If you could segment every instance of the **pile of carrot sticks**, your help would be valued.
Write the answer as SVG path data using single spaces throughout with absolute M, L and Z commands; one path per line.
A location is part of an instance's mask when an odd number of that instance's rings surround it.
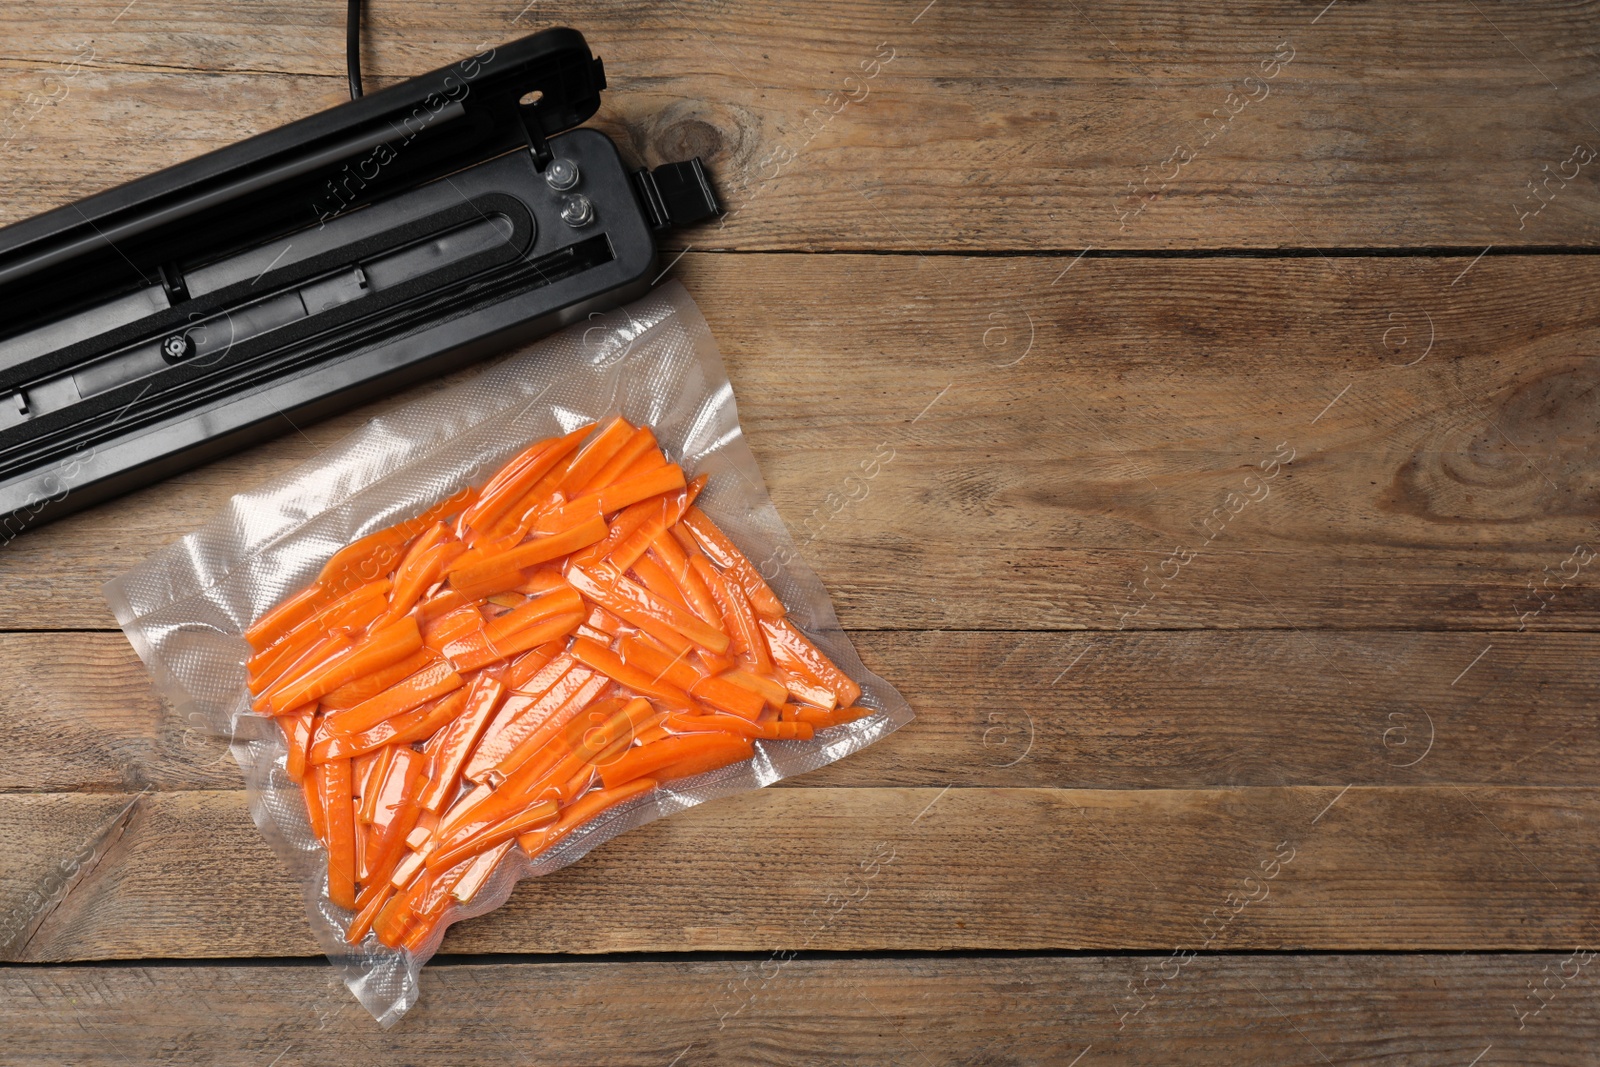
M 385 946 L 416 950 L 429 940 L 452 902 L 470 901 L 513 848 L 536 858 L 610 809 L 666 783 L 750 759 L 759 740 L 810 740 L 814 733 L 873 713 L 856 704 L 861 689 L 786 618 L 784 606 L 748 560 L 694 503 L 705 482 L 666 460 L 651 430 L 616 418 L 536 443 L 509 461 L 480 488 L 465 490 L 416 517 L 351 543 L 328 561 L 315 582 L 273 608 L 247 630 L 252 710 L 276 719 L 287 741 L 287 775 L 302 786 L 311 828 L 327 850 L 329 900 L 352 913 L 346 936 L 355 945 L 372 933 Z

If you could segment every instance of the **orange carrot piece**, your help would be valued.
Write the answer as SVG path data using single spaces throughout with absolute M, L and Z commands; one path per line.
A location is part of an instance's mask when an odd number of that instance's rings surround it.
M 302 792 L 306 803 L 308 820 L 312 834 L 319 841 L 326 841 L 327 835 L 323 780 L 325 776 L 323 764 L 309 765 L 305 776 L 307 780 Z
M 315 643 L 292 663 L 270 678 L 263 678 L 259 684 L 251 686 L 251 691 L 257 694 L 251 705 L 253 711 L 268 713 L 268 701 L 275 692 L 294 685 L 314 671 L 347 653 L 355 644 L 355 638 L 347 631 L 339 630 L 327 635 Z
M 352 921 L 347 931 L 345 939 L 348 944 L 356 945 L 362 942 L 370 931 L 377 915 L 386 904 L 394 892 L 393 887 L 385 883 L 374 883 L 373 890 L 364 900 L 358 895 L 359 911 Z
M 654 433 L 647 427 L 638 427 L 613 455 L 584 485 L 574 487 L 579 492 L 606 487 L 616 480 L 619 474 L 645 453 L 658 449 Z
M 324 721 L 321 735 L 325 737 L 351 735 L 368 729 L 385 720 L 409 711 L 462 685 L 463 681 L 447 661 L 438 660 L 351 709 L 331 713 Z
M 580 667 L 563 679 L 563 685 L 579 671 L 584 670 L 587 675 L 575 691 L 548 715 L 548 721 L 558 730 L 576 715 L 595 702 L 611 683 L 611 679 L 603 674 L 590 672 Z M 525 736 L 494 765 L 493 771 L 510 779 L 522 766 L 539 748 L 533 737 L 540 723 L 530 715 L 518 728 L 516 732 L 526 732 Z M 508 730 L 501 738 L 497 738 L 497 749 L 517 733 Z
M 723 624 L 722 614 L 702 576 L 693 568 L 689 557 L 676 539 L 667 531 L 653 538 L 648 552 L 669 574 L 685 600 L 703 620 L 714 626 Z
M 689 691 L 691 695 L 720 710 L 754 721 L 765 707 L 767 701 L 759 694 L 719 676 L 703 678 Z
M 424 810 L 437 811 L 455 795 L 460 783 L 462 769 L 508 690 L 503 680 L 486 673 L 478 675 L 468 693 L 462 713 L 439 733 L 437 743 L 429 754 L 427 770 L 428 784 L 417 799 Z
M 355 900 L 355 869 L 354 814 L 352 795 L 351 765 L 349 759 L 336 759 L 325 764 L 321 777 L 322 797 L 327 829 L 327 845 L 328 899 L 338 907 L 353 909 Z
M 357 757 L 357 763 L 371 756 L 370 765 L 366 767 L 360 777 L 361 785 L 359 793 L 360 800 L 357 807 L 356 816 L 358 823 L 371 824 L 376 815 L 381 785 L 397 750 L 395 746 L 386 746 L 364 757 Z
M 746 659 L 758 672 L 767 673 L 772 670 L 772 661 L 765 639 L 748 602 L 738 584 L 726 580 L 726 574 L 718 573 L 706 557 L 698 556 L 690 561 L 692 568 L 707 586 L 718 609 L 723 627 L 729 635 L 733 653 Z
M 577 514 L 591 508 L 603 513 L 619 511 L 631 505 L 684 488 L 686 484 L 684 473 L 678 464 L 667 464 L 584 494 L 572 500 L 568 506 Z
M 321 698 L 321 707 L 328 712 L 352 708 L 387 689 L 391 686 L 428 666 L 439 658 L 431 648 L 421 648 L 410 656 L 387 667 L 346 683 Z
M 571 497 L 575 496 L 624 445 L 634 433 L 634 428 L 619 415 L 606 422 L 573 458 L 557 484 L 553 488 Z
M 494 528 L 555 465 L 565 460 L 592 428 L 590 423 L 567 435 L 539 442 L 505 465 L 485 485 L 477 503 L 462 515 L 462 529 L 471 528 L 480 535 Z
M 564 642 L 555 641 L 539 646 L 513 661 L 506 670 L 505 677 L 507 688 L 521 694 L 538 696 L 549 688 L 573 662 L 565 653 Z
M 403 565 L 396 575 L 390 605 L 384 618 L 392 620 L 409 613 L 426 590 L 437 583 L 445 568 L 468 549 L 462 541 L 451 539 L 434 544 L 413 561 Z M 436 529 L 445 531 L 443 524 L 439 524 Z
M 581 622 L 583 614 L 579 611 L 544 619 L 522 628 L 496 641 L 491 641 L 485 631 L 478 631 L 449 646 L 448 651 L 451 660 L 460 671 L 474 670 L 502 660 L 571 633 Z
M 585 606 L 577 591 L 569 585 L 564 585 L 542 595 L 484 624 L 484 632 L 489 641 L 494 644 L 534 623 L 554 616 L 586 611 Z
M 406 746 L 400 745 L 389 749 L 394 753 L 377 788 L 365 867 L 360 874 L 363 883 L 369 885 L 387 881 L 400 858 L 406 838 L 415 826 L 421 810 L 417 798 L 418 788 L 423 778 L 425 757 Z
M 773 620 L 764 618 L 760 621 L 775 663 L 791 673 L 805 675 L 835 694 L 841 704 L 852 705 L 860 695 L 860 688 L 818 648 L 788 620 L 781 619 Z
M 314 741 L 309 754 L 309 762 L 317 763 L 332 759 L 356 756 L 387 744 L 400 745 L 427 739 L 458 715 L 464 705 L 466 690 L 460 687 L 413 710 L 385 720 L 359 733 L 326 736 Z
M 315 643 L 336 629 L 343 628 L 357 629 L 365 627 L 383 613 L 386 603 L 384 597 L 392 586 L 388 579 L 380 579 L 357 588 L 345 596 L 324 605 L 298 626 L 287 633 L 277 644 L 251 658 L 249 662 L 249 680 L 253 688 L 263 689 L 268 685 L 267 676 L 271 674 L 282 675 L 282 669 Z
M 652 678 L 647 672 L 630 666 L 613 651 L 593 641 L 577 637 L 573 642 L 570 652 L 578 660 L 597 671 L 601 672 L 625 687 L 639 693 L 654 697 L 671 707 L 687 709 L 692 706 L 689 695 L 672 684 Z
M 653 540 L 666 530 L 679 523 L 707 482 L 707 475 L 701 474 L 679 491 L 662 495 L 658 503 L 648 500 L 632 507 L 645 507 L 650 509 L 648 516 L 635 530 L 607 553 L 606 558 L 618 574 L 625 573 L 639 557 L 645 554 Z
M 678 584 L 656 557 L 648 553 L 634 562 L 631 572 L 646 590 L 683 612 L 706 621 L 690 604 Z M 722 628 L 722 619 L 718 617 L 708 622 L 715 628 Z
M 247 641 L 257 653 L 266 649 L 314 614 L 330 597 L 319 583 L 314 582 L 269 610 L 247 628 L 244 635 Z
M 647 777 L 636 779 L 622 786 L 594 791 L 580 798 L 563 810 L 557 822 L 550 827 L 525 834 L 518 838 L 518 843 L 530 858 L 549 850 L 575 830 L 583 827 L 609 809 L 650 791 L 656 784 L 655 780 Z
M 642 453 L 625 467 L 618 471 L 612 481 L 617 482 L 629 479 L 666 465 L 668 461 L 664 455 L 657 449 L 651 449 Z
M 599 771 L 606 790 L 610 790 L 686 758 L 720 752 L 729 756 L 728 763 L 750 758 L 754 752 L 748 740 L 724 733 L 694 733 L 669 737 L 650 745 L 631 749 L 620 758 Z M 668 716 L 668 726 L 676 719 L 689 716 Z
M 451 894 L 458 903 L 467 904 L 473 899 L 487 882 L 500 862 L 514 845 L 514 841 L 508 839 L 500 845 L 476 857 L 461 880 L 456 885 Z
M 542 694 L 517 701 L 508 700 L 470 757 L 463 773 L 471 781 L 482 782 L 488 772 L 497 768 L 508 755 L 567 703 L 593 676 L 593 672 L 565 655 L 552 662 L 550 668 L 560 668 L 561 672 Z
M 685 693 L 700 680 L 703 676 L 692 667 L 686 654 L 675 655 L 634 634 L 629 634 L 620 639 L 620 649 L 624 662 L 645 672 L 654 680 L 664 680 Z
M 291 781 L 300 782 L 304 776 L 308 750 L 313 729 L 316 707 L 315 703 L 309 703 L 276 718 L 284 734 L 287 749 L 286 772 Z
M 700 752 L 665 765 L 651 775 L 657 782 L 669 781 L 693 777 L 751 757 L 730 746 L 726 746 Z M 746 742 L 746 746 L 753 756 L 753 750 Z
M 747 689 L 760 695 L 764 701 L 775 709 L 781 709 L 787 702 L 788 692 L 782 685 L 767 675 L 759 674 L 743 669 L 735 669 L 720 675 L 724 680 Z
M 588 599 L 661 641 L 676 653 L 691 642 L 719 654 L 726 650 L 730 642 L 728 635 L 712 627 L 685 611 L 674 607 L 627 578 L 618 578 L 613 582 L 605 582 L 575 566 L 568 569 L 568 580 Z
M 606 536 L 608 528 L 602 519 L 595 517 L 561 533 L 539 538 L 505 552 L 462 567 L 459 560 L 448 572 L 452 586 L 465 589 L 494 582 L 511 573 L 552 560 L 599 541 Z
M 834 692 L 819 685 L 809 677 L 793 673 L 775 665 L 772 676 L 796 699 L 831 712 L 839 703 L 837 696 Z
M 535 801 L 522 810 L 492 825 L 480 828 L 476 823 L 468 823 L 460 828 L 449 842 L 443 842 L 426 857 L 425 866 L 429 869 L 446 868 L 522 834 L 555 821 L 558 816 L 558 806 L 554 800 Z
M 410 656 L 423 646 L 416 619 L 408 616 L 375 630 L 362 642 L 343 655 L 317 668 L 297 683 L 270 694 L 267 699 L 268 707 L 279 713 L 311 700 L 317 700 L 347 682 L 382 669 Z
M 476 496 L 476 490 L 468 488 L 435 505 L 416 517 L 375 532 L 350 544 L 330 558 L 319 575 L 318 583 L 339 595 L 358 584 L 374 580 L 391 572 L 402 557 L 405 548 L 415 536 L 436 522 L 460 511 L 469 505 Z
M 781 619 L 786 610 L 780 601 L 750 562 L 724 533 L 698 507 L 690 507 L 685 513 L 682 521 L 693 533 L 708 557 L 725 571 L 731 573 L 749 598 L 756 612 L 765 619 Z
M 478 607 L 472 604 L 465 604 L 434 620 L 423 630 L 423 644 L 443 656 L 451 643 L 482 627 L 485 623 Z

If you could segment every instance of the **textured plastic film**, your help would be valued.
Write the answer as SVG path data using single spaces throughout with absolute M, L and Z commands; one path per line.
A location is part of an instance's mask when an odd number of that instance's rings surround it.
M 176 715 L 231 740 L 231 751 L 242 770 L 255 823 L 301 885 L 315 935 L 353 993 L 383 1026 L 393 1025 L 417 999 L 419 973 L 451 923 L 486 913 L 503 903 L 518 880 L 560 869 L 621 832 L 713 799 L 760 787 L 826 765 L 870 744 L 908 722 L 913 712 L 895 689 L 865 668 L 839 625 L 824 586 L 802 561 L 768 496 L 758 466 L 741 433 L 734 397 L 709 328 L 682 286 L 672 283 L 627 307 L 570 327 L 462 383 L 382 416 L 285 476 L 232 498 L 219 517 L 107 584 L 104 591 L 117 619 Z M 326 853 L 310 830 L 300 785 L 287 778 L 285 742 L 274 722 L 249 714 L 245 664 L 250 650 L 242 635 L 249 623 L 312 580 L 333 553 L 357 538 L 411 517 L 469 485 L 478 485 L 527 444 L 614 415 L 651 427 L 669 458 L 710 479 L 697 503 L 760 569 L 796 624 L 863 690 L 859 702 L 876 714 L 817 732 L 813 740 L 758 740 L 753 760 L 664 785 L 604 813 L 532 861 L 514 847 L 473 900 L 452 908 L 418 952 L 387 949 L 371 933 L 359 947 L 343 941 L 350 914 L 327 901 Z

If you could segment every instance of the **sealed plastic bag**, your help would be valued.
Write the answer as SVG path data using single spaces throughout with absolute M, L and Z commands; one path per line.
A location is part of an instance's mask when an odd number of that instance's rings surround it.
M 825 765 L 864 747 L 909 721 L 912 712 L 896 691 L 861 665 L 817 577 L 799 561 L 740 431 L 733 396 L 708 328 L 686 293 L 674 283 L 619 311 L 573 326 L 463 384 L 383 416 L 286 477 L 234 498 L 221 516 L 107 585 L 106 594 L 119 622 L 175 712 L 232 740 L 256 823 L 301 883 L 316 936 L 354 994 L 383 1025 L 393 1024 L 417 999 L 419 971 L 451 923 L 497 908 L 520 878 L 558 870 L 619 833 L 677 811 Z M 412 789 L 420 766 L 438 764 L 444 730 L 336 759 L 346 736 L 285 743 L 296 713 L 377 722 L 371 679 L 346 683 L 340 700 L 326 693 L 336 672 L 306 664 L 349 663 L 349 633 L 364 633 L 361 655 L 386 664 L 385 683 L 429 656 L 414 646 L 424 624 L 439 649 L 445 614 L 410 606 L 427 599 L 459 611 L 462 597 L 442 576 L 472 590 L 482 627 L 500 637 L 533 616 L 548 627 L 559 598 L 585 594 L 580 614 L 558 614 L 560 635 L 472 675 L 473 653 L 452 661 L 475 682 L 423 694 L 430 701 L 384 723 L 459 723 L 469 705 L 493 711 L 504 690 L 523 683 L 569 717 L 561 723 L 530 718 L 444 800 L 471 806 L 507 783 L 508 752 L 543 726 L 569 750 L 605 755 L 552 793 L 551 807 L 517 811 L 519 835 L 500 835 L 465 879 L 430 897 L 433 921 L 389 929 L 391 948 L 354 921 L 347 874 L 312 829 L 319 796 L 357 796 L 358 819 L 373 820 L 378 783 Z M 525 518 L 462 514 L 543 456 L 541 442 L 602 436 L 614 442 L 652 437 L 664 455 L 636 466 L 619 448 L 608 469 L 635 493 L 577 495 Z M 294 604 L 348 545 L 397 527 L 406 533 L 407 560 L 362 558 L 392 607 L 320 639 L 331 644 L 268 656 L 245 639 L 300 624 Z M 584 541 L 576 511 L 621 502 L 664 510 L 655 547 L 632 568 L 595 578 L 596 554 L 628 532 L 609 506 L 609 540 L 521 571 L 514 589 L 492 578 L 513 547 L 544 538 Z M 770 587 L 766 611 L 741 616 L 766 643 L 702 632 L 693 648 L 614 597 L 618 588 L 688 628 L 695 615 L 757 599 Z M 741 731 L 741 745 L 704 743 L 692 733 L 709 720 Z M 429 551 L 474 520 L 500 537 Z M 536 684 L 580 678 L 581 696 L 552 702 Z M 825 708 L 838 695 L 817 682 L 831 666 L 851 708 Z M 303 687 L 266 692 L 291 658 Z M 673 569 L 697 585 L 670 607 Z M 438 823 L 398 847 L 435 848 Z M 682 757 L 662 768 L 663 739 L 682 746 Z M 632 498 L 659 483 L 669 489 L 639 505 Z M 604 709 L 580 720 L 569 715 L 592 706 Z M 410 581 L 398 607 L 394 586 Z M 415 869 L 428 857 L 406 852 Z

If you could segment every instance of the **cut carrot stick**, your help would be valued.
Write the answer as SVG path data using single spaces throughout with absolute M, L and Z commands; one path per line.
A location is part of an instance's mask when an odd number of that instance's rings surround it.
M 743 657 L 758 671 L 769 672 L 773 663 L 763 634 L 747 601 L 737 583 L 726 581 L 724 574 L 719 574 L 705 557 L 697 556 L 690 561 L 691 568 L 706 585 L 719 611 L 722 625 L 730 637 L 730 646 L 735 655 Z
M 607 583 L 577 567 L 571 567 L 568 573 L 569 582 L 588 599 L 661 641 L 676 652 L 681 650 L 691 642 L 719 654 L 728 648 L 730 641 L 728 635 L 663 601 L 635 583 L 623 578 Z
M 367 771 L 361 775 L 361 785 L 356 812 L 357 823 L 371 824 L 376 814 L 380 789 L 396 751 L 396 746 L 386 746 L 369 755 L 371 759 Z
M 617 451 L 594 475 L 586 484 L 576 487 L 578 492 L 604 487 L 613 483 L 621 472 L 642 456 L 657 449 L 655 434 L 647 427 L 637 428 Z
M 374 887 L 375 891 L 364 902 L 358 897 L 359 910 L 347 931 L 345 941 L 352 945 L 360 944 L 371 929 L 375 917 L 388 901 L 394 890 L 385 883 L 375 883 Z
M 647 517 L 635 530 L 607 552 L 606 557 L 614 566 L 618 573 L 625 573 L 640 556 L 644 555 L 655 538 L 681 520 L 707 482 L 705 474 L 688 483 L 681 491 L 664 495 L 658 503 L 648 500 L 634 506 L 649 509 Z
M 321 698 L 320 705 L 326 711 L 344 710 L 355 706 L 386 690 L 391 686 L 436 662 L 439 658 L 433 650 L 426 647 L 418 650 L 410 656 L 387 667 L 346 683 Z
M 322 732 L 327 736 L 351 735 L 370 728 L 384 720 L 411 710 L 462 685 L 463 680 L 447 661 L 434 662 L 353 708 L 332 713 L 324 720 Z
M 694 535 L 706 554 L 725 571 L 731 574 L 745 592 L 758 614 L 767 619 L 781 618 L 785 613 L 785 608 L 751 563 L 710 519 L 696 507 L 689 507 L 682 520 Z
M 655 679 L 644 671 L 628 666 L 620 656 L 596 642 L 577 637 L 573 642 L 571 654 L 581 662 L 613 679 L 622 685 L 639 693 L 654 697 L 670 707 L 687 709 L 692 705 L 688 694 L 669 683 Z
M 672 578 L 684 600 L 692 606 L 697 615 L 709 624 L 727 629 L 721 612 L 702 576 L 692 566 L 689 557 L 675 538 L 665 532 L 653 538 L 648 553 L 656 559 Z
M 451 841 L 441 843 L 426 859 L 425 866 L 429 869 L 453 866 L 460 861 L 536 828 L 555 822 L 558 814 L 558 805 L 553 800 L 537 801 L 503 820 L 483 828 L 471 822 L 459 829 Z
M 582 599 L 570 585 L 564 585 L 531 600 L 521 606 L 485 624 L 484 632 L 490 644 L 496 644 L 512 634 L 539 621 L 558 615 L 587 612 Z
M 570 497 L 575 496 L 616 454 L 634 434 L 634 427 L 619 416 L 615 416 L 604 424 L 573 458 L 554 488 Z
M 657 558 L 647 553 L 633 563 L 632 573 L 646 590 L 684 613 L 699 615 L 689 603 L 678 584 Z M 708 622 L 713 628 L 722 628 L 722 620 L 718 617 Z
M 836 694 L 832 691 L 822 687 L 809 678 L 775 667 L 773 677 L 782 684 L 794 699 L 828 711 L 835 709 L 839 702 Z
M 448 572 L 453 586 L 461 589 L 495 583 L 511 573 L 552 560 L 599 541 L 606 536 L 608 528 L 602 519 L 595 517 L 562 533 L 543 537 L 465 567 L 460 567 L 459 562 Z
M 420 515 L 362 538 L 336 553 L 325 565 L 317 580 L 322 586 L 339 596 L 360 584 L 374 580 L 392 571 L 402 557 L 405 548 L 413 538 L 439 520 L 459 512 L 475 498 L 476 490 L 468 488 L 437 504 Z
M 718 676 L 703 678 L 689 691 L 691 695 L 720 710 L 754 721 L 767 703 L 760 694 Z
M 309 765 L 305 777 L 306 781 L 302 791 L 306 802 L 308 821 L 313 836 L 320 841 L 325 841 L 327 836 L 323 786 L 324 773 L 322 765 Z
M 761 619 L 760 624 L 768 639 L 774 662 L 791 673 L 805 675 L 836 695 L 841 704 L 852 705 L 860 695 L 860 688 L 805 636 L 786 619 Z
M 530 858 L 549 850 L 574 831 L 585 826 L 609 809 L 650 791 L 657 784 L 652 778 L 639 778 L 619 787 L 594 791 L 582 797 L 566 808 L 553 826 L 518 837 L 518 843 Z
M 651 775 L 653 771 L 689 757 L 718 752 L 730 755 L 729 762 L 750 758 L 754 751 L 745 739 L 723 733 L 694 733 L 669 737 L 650 745 L 631 749 L 620 758 L 600 770 L 601 777 L 606 789 L 612 789 L 638 778 Z M 667 721 L 669 725 L 679 716 L 670 716 Z M 743 753 L 734 758 L 733 753 Z
M 426 739 L 460 713 L 465 701 L 465 690 L 459 688 L 413 710 L 385 720 L 359 733 L 330 736 L 314 741 L 308 758 L 311 763 L 356 756 L 387 744 L 402 745 Z
M 504 681 L 489 674 L 482 674 L 475 681 L 466 697 L 466 704 L 461 716 L 445 727 L 428 757 L 428 783 L 418 799 L 422 809 L 437 811 L 457 793 L 461 779 L 461 771 L 507 691 Z
M 685 693 L 698 682 L 703 676 L 692 667 L 687 652 L 675 655 L 636 635 L 628 634 L 619 641 L 624 662 L 645 672 L 654 681 L 665 681 Z
M 317 668 L 296 683 L 268 695 L 268 707 L 277 714 L 309 701 L 319 699 L 345 683 L 382 669 L 409 657 L 423 645 L 416 619 L 405 617 L 374 631 L 363 644 Z
M 574 664 L 538 698 L 513 710 L 508 702 L 504 723 L 495 723 L 499 728 L 485 736 L 471 756 L 464 771 L 466 778 L 480 783 L 489 771 L 498 768 L 509 754 L 548 719 L 558 714 L 595 676 L 589 668 Z
M 565 437 L 540 442 L 512 460 L 486 484 L 478 502 L 462 514 L 461 525 L 482 532 L 491 530 L 548 471 L 566 459 L 593 427 L 587 424 Z
M 361 873 L 361 881 L 367 885 L 386 881 L 400 857 L 405 840 L 415 826 L 420 813 L 416 793 L 423 780 L 425 758 L 406 746 L 392 746 L 394 754 L 377 789 L 365 868 Z
M 468 550 L 465 543 L 452 539 L 432 545 L 412 563 L 402 565 L 396 576 L 389 607 L 384 618 L 391 620 L 396 619 L 410 612 L 425 591 L 437 582 L 447 566 Z M 440 524 L 437 528 L 442 532 L 445 528 Z
M 263 651 L 312 615 L 329 599 L 320 583 L 314 582 L 265 613 L 245 631 L 245 638 L 256 652 Z
M 515 841 L 507 840 L 500 845 L 477 856 L 472 862 L 465 874 L 452 891 L 452 896 L 458 903 L 465 904 L 475 898 L 506 854 L 514 847 Z
M 284 734 L 287 748 L 286 773 L 292 782 L 302 782 L 306 767 L 307 755 L 313 730 L 317 705 L 309 703 L 276 719 Z
M 324 605 L 309 618 L 286 634 L 275 645 L 252 657 L 249 664 L 251 686 L 258 689 L 270 686 L 265 676 L 272 674 L 281 675 L 282 669 L 318 640 L 338 628 L 364 628 L 385 611 L 385 597 L 391 586 L 389 580 L 382 579 L 360 586 L 345 596 Z
M 725 673 L 720 677 L 733 684 L 738 685 L 758 694 L 768 704 L 777 710 L 786 704 L 788 693 L 786 689 L 767 674 L 761 674 L 741 669 L 735 669 Z
M 616 482 L 575 498 L 569 506 L 574 512 L 581 513 L 591 508 L 601 513 L 619 511 L 631 505 L 684 488 L 686 481 L 682 469 L 676 464 L 668 464 Z
M 336 759 L 325 764 L 321 778 L 323 806 L 326 820 L 327 875 L 329 900 L 339 908 L 353 909 L 355 901 L 355 870 L 354 815 L 352 796 L 351 765 L 349 759 Z

